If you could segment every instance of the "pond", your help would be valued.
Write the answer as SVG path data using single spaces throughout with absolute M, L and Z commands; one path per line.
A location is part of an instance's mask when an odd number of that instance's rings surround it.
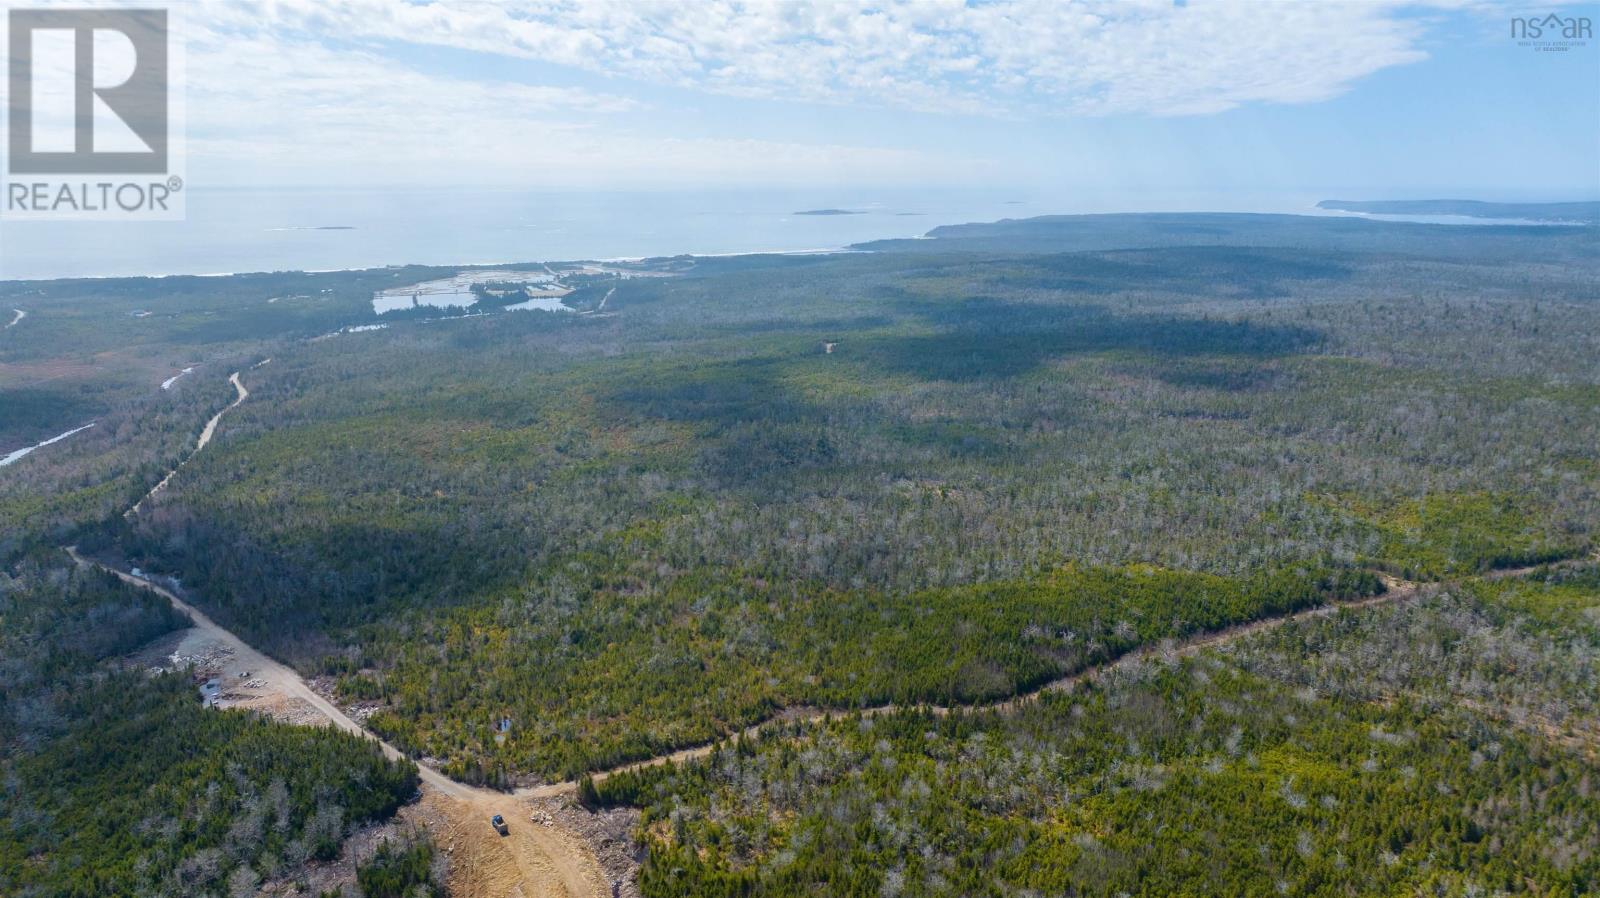
M 441 309 L 470 307 L 476 303 L 478 297 L 470 290 L 475 284 L 496 283 L 508 283 L 539 286 L 546 292 L 567 292 L 558 283 L 554 274 L 540 270 L 514 270 L 501 269 L 467 271 L 448 278 L 381 291 L 375 294 L 372 301 L 374 313 L 381 315 L 387 312 L 427 306 Z

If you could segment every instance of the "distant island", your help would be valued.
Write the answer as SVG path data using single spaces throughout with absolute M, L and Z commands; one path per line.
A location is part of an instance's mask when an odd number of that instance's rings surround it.
M 861 211 L 829 208 L 823 209 L 799 211 L 791 214 L 797 215 L 814 216 L 831 216 L 854 215 L 866 214 Z
M 1451 215 L 1480 218 L 1517 219 L 1580 224 L 1600 224 L 1600 202 L 1522 203 L 1503 203 L 1450 199 L 1370 201 L 1324 200 L 1316 205 L 1320 209 L 1384 215 Z

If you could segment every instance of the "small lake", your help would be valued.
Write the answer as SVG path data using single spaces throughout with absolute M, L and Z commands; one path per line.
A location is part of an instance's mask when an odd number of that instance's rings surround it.
M 461 272 L 453 277 L 385 290 L 375 294 L 372 301 L 374 312 L 379 315 L 389 312 L 426 306 L 440 309 L 467 308 L 477 303 L 477 296 L 471 291 L 474 284 L 507 283 L 538 286 L 552 292 L 567 292 L 557 284 L 556 276 L 544 270 L 512 270 L 504 269 Z M 519 303 L 509 308 L 546 308 Z M 547 297 L 534 297 L 529 302 L 542 300 Z
M 571 311 L 570 307 L 566 306 L 559 297 L 549 296 L 537 296 L 515 304 L 508 305 L 504 308 L 511 310 Z
M 476 296 L 469 292 L 452 292 L 450 293 L 422 293 L 399 295 L 383 295 L 375 296 L 372 302 L 375 313 L 380 315 L 388 312 L 421 307 L 446 308 L 466 308 L 476 303 Z

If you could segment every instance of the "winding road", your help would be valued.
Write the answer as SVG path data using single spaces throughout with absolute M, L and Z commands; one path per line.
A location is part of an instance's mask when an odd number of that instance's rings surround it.
M 494 813 L 506 813 L 515 802 L 569 796 L 577 791 L 577 781 L 568 781 L 518 789 L 510 795 L 455 781 L 428 765 L 417 764 L 424 786 L 455 803 L 458 823 L 453 838 L 472 828 L 471 820 L 481 820 L 481 832 L 463 838 L 480 840 L 479 851 L 467 857 L 469 864 L 498 863 L 503 867 L 493 887 L 471 889 L 472 894 L 506 894 L 604 898 L 610 891 L 593 852 L 578 837 L 557 827 L 527 823 L 527 814 L 506 814 L 512 824 L 509 837 L 494 837 L 486 820 Z M 1333 603 L 1145 647 L 1004 700 L 960 706 L 963 710 L 988 710 L 1008 713 L 1034 702 L 1046 693 L 1066 691 L 1112 672 L 1153 658 L 1186 656 L 1257 633 L 1343 611 L 1405 602 L 1440 584 L 1422 584 L 1383 575 L 1384 593 L 1350 602 Z M 406 755 L 372 733 L 309 686 L 298 673 L 252 647 L 166 587 L 105 562 L 81 555 L 73 545 L 64 548 L 77 564 L 105 569 L 125 582 L 160 595 L 192 619 L 194 627 L 231 652 L 229 667 L 235 676 L 269 683 L 281 694 L 304 703 L 336 727 L 378 742 L 386 756 L 400 760 Z M 742 730 L 747 737 L 780 723 L 816 721 L 830 715 L 881 716 L 908 709 L 940 715 L 952 713 L 953 707 L 931 704 L 884 705 L 861 709 L 796 708 Z M 592 774 L 596 781 L 627 771 L 703 758 L 734 737 L 729 737 Z M 144 501 L 164 487 L 185 463 L 209 443 L 222 416 L 250 396 L 236 371 L 229 379 L 239 393 L 236 399 L 208 421 L 194 450 L 126 513 L 134 515 Z M 1483 579 L 1502 579 L 1525 575 L 1539 568 L 1532 566 L 1486 572 Z
M 15 326 L 25 318 L 27 313 L 24 309 L 12 309 L 15 314 L 12 320 L 5 325 L 3 329 L 8 330 Z
M 448 816 L 453 819 L 452 846 L 461 839 L 465 880 L 461 884 L 462 898 L 493 895 L 546 896 L 550 898 L 604 898 L 612 893 L 595 855 L 579 837 L 556 827 L 533 823 L 527 814 L 514 812 L 519 797 L 455 781 L 427 764 L 417 764 L 423 786 L 449 801 Z M 168 588 L 103 561 L 81 555 L 73 545 L 64 549 L 76 564 L 105 570 L 128 584 L 154 592 L 191 618 L 193 629 L 228 659 L 221 678 L 226 684 L 247 680 L 280 697 L 304 704 L 332 726 L 377 742 L 387 757 L 403 760 L 405 754 L 369 731 L 311 687 L 295 671 L 253 647 Z M 237 371 L 228 377 L 237 394 L 235 399 L 206 422 L 194 449 L 153 488 L 124 513 L 134 517 L 147 499 L 163 489 L 186 463 L 210 443 L 223 416 L 250 396 Z M 499 812 L 512 823 L 506 836 L 495 835 L 487 820 Z M 252 370 L 268 363 L 269 358 L 253 366 Z
M 747 727 L 739 732 L 748 739 L 775 725 L 853 715 L 876 717 L 907 710 L 943 716 L 955 710 L 1011 713 L 1037 701 L 1047 693 L 1068 691 L 1115 671 L 1155 658 L 1189 657 L 1203 650 L 1291 624 L 1347 611 L 1406 602 L 1427 590 L 1444 586 L 1447 581 L 1424 584 L 1379 574 L 1386 588 L 1383 593 L 1353 601 L 1330 603 L 1283 615 L 1262 618 L 1226 628 L 1196 634 L 1181 640 L 1164 640 L 1051 681 L 1032 690 L 1002 700 L 950 706 L 927 703 L 903 705 L 889 704 L 856 709 L 792 708 L 771 719 Z M 731 735 L 715 741 L 591 774 L 593 781 L 600 782 L 612 775 L 670 763 L 679 764 L 708 756 L 720 746 L 731 743 L 736 736 Z M 1563 567 L 1600 560 L 1600 550 L 1591 555 L 1549 564 L 1491 570 L 1476 576 L 1479 580 L 1499 580 L 1525 576 L 1545 567 Z M 515 795 L 539 798 L 560 796 L 576 791 L 577 782 L 565 782 L 518 789 Z
M 459 805 L 451 816 L 466 824 L 467 838 L 474 838 L 471 828 L 476 823 L 476 838 L 482 843 L 472 859 L 477 866 L 498 862 L 513 869 L 515 882 L 504 883 L 512 889 L 520 887 L 523 894 L 599 898 L 611 894 L 598 863 L 577 836 L 531 822 L 527 813 L 515 813 L 516 797 L 455 781 L 428 765 L 417 764 L 422 784 Z M 309 686 L 296 672 L 254 648 L 167 587 L 79 553 L 73 545 L 65 548 L 75 563 L 108 571 L 127 583 L 159 595 L 190 617 L 193 627 L 229 653 L 225 679 L 247 678 L 263 683 L 274 692 L 306 704 L 339 729 L 376 741 L 386 756 L 398 760 L 406 758 L 402 752 L 370 732 Z M 496 813 L 504 813 L 511 824 L 507 837 L 495 836 L 487 820 Z
M 170 481 L 186 463 L 207 446 L 214 436 L 217 425 L 226 413 L 239 405 L 248 398 L 249 392 L 240 379 L 240 371 L 230 375 L 229 382 L 236 388 L 237 396 L 230 404 L 211 417 L 204 426 L 194 449 L 131 507 L 124 514 L 125 518 L 135 516 L 146 501 L 165 488 Z
M 1384 576 L 1386 592 L 1360 600 L 1326 604 L 1284 615 L 1263 618 L 1224 629 L 1200 633 L 1187 638 L 1151 644 L 1108 661 L 1059 678 L 1026 692 L 997 701 L 953 706 L 925 703 L 900 705 L 888 704 L 856 709 L 794 708 L 779 716 L 747 727 L 740 732 L 746 739 L 760 734 L 763 729 L 779 724 L 815 722 L 831 716 L 859 715 L 863 717 L 883 716 L 902 711 L 918 711 L 944 717 L 954 710 L 1010 713 L 1036 701 L 1047 693 L 1068 691 L 1120 668 L 1129 667 L 1155 657 L 1182 657 L 1256 633 L 1334 613 L 1406 601 L 1418 595 L 1425 585 Z M 735 737 L 729 737 L 590 775 L 597 783 L 613 775 L 670 763 L 679 764 L 708 756 Z M 553 797 L 575 791 L 576 782 L 564 782 L 521 789 L 515 794 L 533 797 Z M 1504 572 L 1505 576 L 1529 572 L 1535 568 Z

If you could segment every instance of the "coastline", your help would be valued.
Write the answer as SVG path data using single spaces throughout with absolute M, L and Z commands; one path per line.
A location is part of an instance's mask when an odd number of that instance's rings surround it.
M 932 233 L 941 228 L 1043 217 L 1095 217 L 1113 215 L 1200 215 L 1215 214 L 1305 217 L 1315 219 L 1345 218 L 1383 225 L 1423 227 L 1518 227 L 1534 229 L 1596 227 L 1580 223 L 1519 219 L 1497 219 L 1462 216 L 1418 216 L 1325 209 L 1312 205 L 1296 211 L 1209 212 L 1194 210 L 1171 211 L 1038 213 L 1018 219 L 996 219 L 984 221 L 947 221 L 923 229 L 919 233 L 879 236 L 834 246 L 743 250 L 686 251 L 644 255 L 578 256 L 540 260 L 506 258 L 475 261 L 416 262 L 310 268 L 267 269 L 208 272 L 167 271 L 158 273 L 130 273 L 59 275 L 44 277 L 0 277 L 0 284 L 42 283 L 57 281 L 98 281 L 179 278 L 221 278 L 278 274 L 340 274 L 417 266 L 421 267 L 466 269 L 566 263 L 637 263 L 659 259 L 686 258 L 718 259 L 768 255 L 783 256 L 827 255 L 878 252 L 868 245 L 885 241 L 934 239 Z
M 263 271 L 203 272 L 199 273 L 173 272 L 154 274 L 101 274 L 32 278 L 0 278 L 0 283 L 44 283 L 58 281 L 158 280 L 172 278 L 205 278 L 209 279 L 278 274 L 282 275 L 339 274 L 416 266 L 438 268 L 474 269 L 588 262 L 601 263 L 640 263 L 658 259 L 681 258 L 733 258 L 745 256 L 781 255 L 788 256 L 862 254 L 876 252 L 847 245 L 830 248 L 782 249 L 721 252 L 688 252 L 665 256 L 624 256 L 539 260 L 511 260 L 438 263 L 412 263 L 371 266 Z M 883 240 L 904 239 L 929 239 L 926 232 L 917 236 L 874 238 Z

